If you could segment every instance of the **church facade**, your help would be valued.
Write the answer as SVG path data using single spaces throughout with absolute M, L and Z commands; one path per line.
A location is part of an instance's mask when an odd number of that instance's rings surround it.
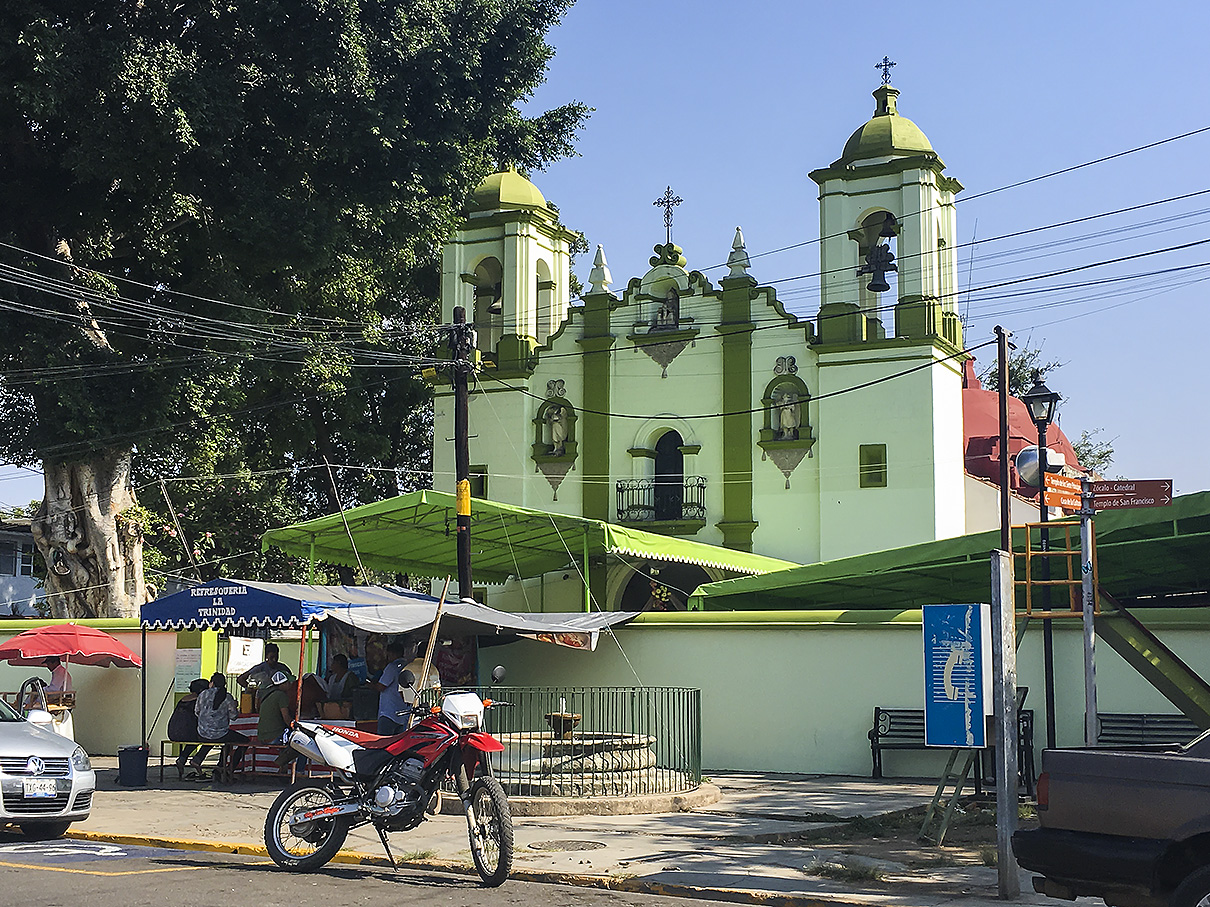
M 751 267 L 739 228 L 732 239 L 727 275 L 713 281 L 694 267 L 668 234 L 654 249 L 647 272 L 616 286 L 599 245 L 587 289 L 576 301 L 570 295 L 569 250 L 577 235 L 564 228 L 536 186 L 513 171 L 494 174 L 477 188 L 462 228 L 443 250 L 442 317 L 447 324 L 461 305 L 476 328 L 479 369 L 470 402 L 473 493 L 491 500 L 589 517 L 804 564 L 958 535 L 997 526 L 996 488 L 966 472 L 963 415 L 964 363 L 962 328 L 955 307 L 957 283 L 955 195 L 962 190 L 920 129 L 897 111 L 898 90 L 885 83 L 874 92 L 875 114 L 850 137 L 837 161 L 809 174 L 819 187 L 821 293 L 818 316 L 807 321 L 788 312 Z M 601 607 L 641 610 L 652 588 L 641 565 L 614 564 L 595 583 Z M 452 396 L 437 374 L 433 470 L 442 478 L 454 473 Z M 670 565 L 674 589 L 722 578 L 708 569 Z

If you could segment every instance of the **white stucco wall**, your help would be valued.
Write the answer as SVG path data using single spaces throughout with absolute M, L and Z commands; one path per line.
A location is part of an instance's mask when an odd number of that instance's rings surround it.
M 508 685 L 684 686 L 702 689 L 703 769 L 870 775 L 871 763 L 868 737 L 874 707 L 923 708 L 923 662 L 920 624 L 914 623 L 857 628 L 820 624 L 686 625 L 634 624 L 617 630 L 617 642 L 604 634 L 596 653 L 577 652 L 527 640 L 481 651 L 481 677 L 497 663 L 508 667 Z M 1057 621 L 1055 635 L 1058 744 L 1079 745 L 1083 735 L 1082 637 L 1077 623 Z M 1099 711 L 1110 712 L 1176 712 L 1172 706 L 1103 642 L 1098 650 Z M 1030 687 L 1026 707 L 1035 710 L 1035 753 L 1039 755 L 1045 742 L 1044 691 L 1040 621 L 1030 627 L 1019 653 L 1019 685 Z M 1179 624 L 1156 630 L 1164 641 L 1191 664 L 1199 666 L 1210 638 L 1210 628 Z M 937 777 L 947 752 L 922 753 L 886 752 L 885 769 L 889 776 Z

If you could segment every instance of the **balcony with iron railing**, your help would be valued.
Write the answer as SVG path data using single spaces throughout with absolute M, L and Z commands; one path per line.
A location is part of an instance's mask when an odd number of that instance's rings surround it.
M 685 476 L 682 480 L 672 481 L 656 478 L 618 480 L 616 484 L 617 504 L 617 519 L 619 523 L 659 532 L 679 535 L 696 533 L 706 523 L 706 478 L 702 476 Z

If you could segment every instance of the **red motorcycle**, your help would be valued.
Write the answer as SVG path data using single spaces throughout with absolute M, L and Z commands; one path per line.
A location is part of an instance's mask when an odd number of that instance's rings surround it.
M 513 861 L 513 830 L 511 812 L 503 788 L 493 775 L 488 755 L 505 749 L 492 735 L 481 731 L 485 707 L 494 705 L 471 692 L 452 692 L 444 697 L 440 706 L 399 735 L 385 736 L 304 720 L 293 724 L 288 742 L 293 749 L 332 769 L 331 779 L 303 779 L 286 788 L 271 806 L 264 826 L 267 852 L 280 867 L 304 872 L 323 866 L 342 848 L 350 829 L 372 823 L 393 867 L 395 863 L 386 833 L 411 830 L 440 808 L 441 787 L 449 780 L 461 801 L 467 819 L 473 863 L 485 886 L 500 886 L 508 877 Z

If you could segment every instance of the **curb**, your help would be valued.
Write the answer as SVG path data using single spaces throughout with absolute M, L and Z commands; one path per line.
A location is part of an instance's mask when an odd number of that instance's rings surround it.
M 766 907 L 869 907 L 869 902 L 811 895 L 792 895 L 769 892 L 672 884 L 629 878 L 569 874 L 552 871 L 515 869 L 509 876 L 511 880 L 552 884 L 701 900 L 705 899 L 731 903 L 762 905 Z M 73 831 L 66 832 L 65 837 L 80 840 L 167 849 L 268 857 L 266 848 L 260 845 L 136 835 Z M 446 872 L 462 875 L 477 875 L 470 865 L 451 861 L 431 860 L 399 861 L 396 865 L 405 869 Z M 331 863 L 389 867 L 390 863 L 385 856 L 341 850 L 332 858 Z

